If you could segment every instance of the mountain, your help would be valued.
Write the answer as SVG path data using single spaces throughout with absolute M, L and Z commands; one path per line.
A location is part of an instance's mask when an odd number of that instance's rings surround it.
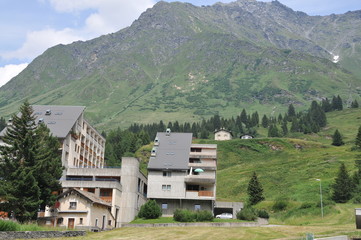
M 107 35 L 85 42 L 78 41 L 68 45 L 58 45 L 49 49 L 30 63 L 26 69 L 0 89 L 0 115 L 4 116 L 14 112 L 22 101 L 27 98 L 33 104 L 85 105 L 88 119 L 99 128 L 106 129 L 122 126 L 128 126 L 134 122 L 148 123 L 163 120 L 195 121 L 216 113 L 227 117 L 238 114 L 242 108 L 268 113 L 272 111 L 282 111 L 291 103 L 304 107 L 309 106 L 308 101 L 339 94 L 346 100 L 349 96 L 359 99 L 361 92 L 360 66 L 361 62 L 361 29 L 356 27 L 361 25 L 361 11 L 348 12 L 344 14 L 325 16 L 310 16 L 301 12 L 296 12 L 276 1 L 270 2 L 258 2 L 254 0 L 239 0 L 232 3 L 198 7 L 185 3 L 173 3 L 159 2 L 152 8 L 147 10 L 129 27 L 112 34 Z

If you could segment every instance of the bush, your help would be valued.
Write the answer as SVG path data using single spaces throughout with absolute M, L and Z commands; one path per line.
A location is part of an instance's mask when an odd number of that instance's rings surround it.
M 237 212 L 237 219 L 242 220 L 252 221 L 256 220 L 257 216 L 256 212 L 253 208 L 249 207 L 246 207 L 241 210 L 242 211 Z
M 143 205 L 142 205 L 138 215 L 139 218 L 150 219 L 154 219 L 159 218 L 162 214 L 161 208 L 160 207 L 156 202 L 155 200 L 151 200 L 149 201 Z
M 196 216 L 195 212 L 185 209 L 176 209 L 174 213 L 173 218 L 175 221 L 182 222 L 192 222 L 196 221 Z
M 273 204 L 272 209 L 272 210 L 276 212 L 285 210 L 286 209 L 288 205 L 288 201 L 284 199 L 279 199 Z
M 212 212 L 210 211 L 204 210 L 200 210 L 195 213 L 197 223 L 198 222 L 213 221 L 214 218 Z
M 259 209 L 257 213 L 258 217 L 263 218 L 269 219 L 269 215 L 267 211 L 263 209 Z
M 18 231 L 19 229 L 19 224 L 16 223 L 16 222 L 5 220 L 0 220 L 0 231 Z
M 305 209 L 312 208 L 313 204 L 309 202 L 306 202 L 302 203 L 302 205 L 298 208 L 301 209 Z

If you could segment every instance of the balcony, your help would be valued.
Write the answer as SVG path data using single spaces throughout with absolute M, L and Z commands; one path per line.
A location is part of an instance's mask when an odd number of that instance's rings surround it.
M 207 199 L 214 198 L 214 192 L 212 191 L 191 191 L 187 190 L 186 193 L 186 199 Z
M 204 158 L 211 159 L 215 159 L 217 158 L 217 154 L 215 153 L 203 152 L 205 153 L 199 152 L 190 152 L 189 157 L 191 158 L 195 158 L 206 159 Z
M 203 175 L 187 175 L 185 178 L 185 182 L 188 183 L 194 183 L 205 184 L 209 183 L 214 184 L 215 182 L 215 176 Z
M 112 196 L 100 196 L 100 200 L 101 199 L 106 202 L 111 203 L 112 203 Z
M 200 168 L 208 170 L 216 170 L 216 161 L 201 161 L 203 162 L 199 162 L 189 163 L 188 166 L 191 167 L 196 168 Z

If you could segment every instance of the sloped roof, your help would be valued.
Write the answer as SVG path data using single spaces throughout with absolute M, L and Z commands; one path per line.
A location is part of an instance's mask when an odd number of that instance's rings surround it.
M 67 195 L 75 192 L 76 193 L 83 197 L 92 203 L 95 203 L 109 207 L 111 207 L 111 204 L 104 201 L 96 196 L 95 194 L 85 191 L 76 188 L 72 188 L 59 195 L 58 198 L 59 199 Z
M 192 140 L 192 133 L 173 133 L 168 134 L 163 132 L 158 132 L 156 136 L 158 140 L 158 146 L 155 146 L 156 150 L 155 157 L 151 157 L 149 161 L 148 168 L 153 170 L 158 169 L 187 170 L 189 161 L 189 156 Z
M 33 110 L 36 123 L 38 123 L 41 118 L 50 130 L 53 135 L 58 138 L 65 138 L 77 120 L 85 110 L 85 106 L 68 106 L 46 105 L 32 105 Z M 0 134 L 0 136 L 4 136 L 6 131 L 6 127 Z M 45 115 L 48 110 L 52 111 L 50 115 Z

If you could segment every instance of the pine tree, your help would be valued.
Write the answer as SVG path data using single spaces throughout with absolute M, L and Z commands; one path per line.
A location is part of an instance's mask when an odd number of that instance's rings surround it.
M 36 134 L 39 138 L 40 143 L 39 146 L 36 163 L 33 167 L 34 172 L 34 176 L 38 183 L 38 187 L 40 188 L 40 198 L 42 201 L 41 205 L 41 209 L 45 209 L 45 205 L 51 206 L 55 203 L 56 197 L 52 192 L 57 191 L 62 188 L 59 179 L 61 178 L 63 169 L 60 156 L 58 153 L 59 146 L 59 142 L 57 138 L 52 136 L 49 129 L 42 123 L 36 130 Z
M 324 111 L 324 112 L 328 112 L 332 111 L 332 107 L 330 102 L 328 98 L 324 99 L 323 98 L 321 105 L 321 106 Z
M 262 119 L 262 126 L 265 128 L 267 128 L 269 124 L 269 121 L 266 115 L 264 115 Z
M 247 110 L 243 109 L 240 115 L 240 118 L 241 122 L 247 125 L 248 124 L 248 120 L 246 111 Z
M 318 124 L 319 127 L 325 127 L 327 123 L 325 112 L 323 110 L 316 101 L 312 101 L 311 106 L 309 112 L 311 122 L 312 121 Z
M 265 199 L 263 195 L 263 189 L 261 184 L 258 180 L 256 173 L 257 172 L 254 172 L 251 179 L 250 179 L 247 190 L 248 195 L 249 199 L 249 203 L 252 205 L 254 205 L 261 201 L 262 201 Z
M 339 129 L 336 129 L 332 137 L 332 145 L 336 146 L 340 146 L 345 144 L 344 143 L 342 139 L 342 137 L 339 131 L 337 130 Z
M 282 130 L 283 136 L 287 136 L 288 132 L 287 121 L 283 121 L 282 124 L 281 129 L 282 127 Z
M 358 130 L 358 132 L 356 136 L 355 143 L 356 148 L 361 149 L 361 125 Z
M 268 133 L 268 137 L 279 137 L 279 132 L 277 127 L 275 127 L 277 126 L 273 124 L 269 126 Z
M 333 200 L 338 203 L 345 203 L 352 198 L 352 182 L 347 171 L 345 166 L 343 162 L 339 169 L 335 182 L 332 186 L 333 193 L 332 194 L 332 200 Z
M 32 108 L 27 101 L 20 107 L 20 114 L 12 116 L 12 125 L 9 126 L 3 138 L 5 145 L 0 147 L 0 161 L 2 164 L 0 175 L 0 192 L 6 192 L 5 199 L 5 206 L 8 211 L 14 211 L 16 217 L 21 221 L 26 221 L 31 219 L 35 219 L 39 205 L 52 204 L 55 197 L 51 195 L 52 191 L 59 190 L 60 186 L 58 179 L 61 177 L 62 171 L 60 158 L 58 154 L 59 143 L 57 139 L 49 136 L 49 131 L 44 124 L 39 127 L 35 123 L 35 119 Z M 0 205 L 4 205 L 3 201 Z
M 293 105 L 294 104 L 290 104 L 288 108 L 288 112 L 287 112 L 289 119 L 290 122 L 294 116 L 295 118 L 296 114 L 295 109 Z

